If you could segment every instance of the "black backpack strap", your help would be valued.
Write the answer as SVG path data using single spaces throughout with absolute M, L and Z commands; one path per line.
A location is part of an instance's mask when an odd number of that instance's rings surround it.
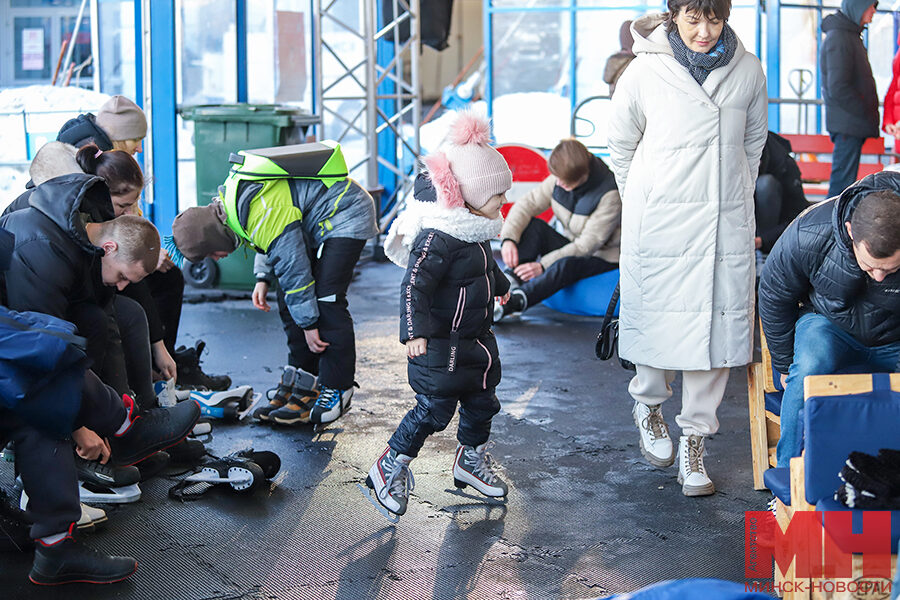
M 614 315 L 616 306 L 618 302 L 620 293 L 620 285 L 618 281 L 612 295 L 605 315 L 601 326 L 601 330 L 606 328 L 612 320 Z

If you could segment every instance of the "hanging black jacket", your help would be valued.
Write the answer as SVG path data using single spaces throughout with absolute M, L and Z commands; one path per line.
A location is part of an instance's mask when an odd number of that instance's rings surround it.
M 872 192 L 888 189 L 900 193 L 900 173 L 884 171 L 866 177 L 843 192 L 839 197 L 819 203 L 802 214 L 787 228 L 770 253 L 762 273 L 759 289 L 759 312 L 774 366 L 779 373 L 786 374 L 793 359 L 794 325 L 803 313 L 812 311 L 822 315 L 866 346 L 876 346 L 900 341 L 900 272 L 889 275 L 880 283 L 861 270 L 853 252 L 851 240 L 845 226 L 861 199 Z
M 115 289 L 102 283 L 101 260 L 103 250 L 93 245 L 88 238 L 84 222 L 102 222 L 113 218 L 113 209 L 107 186 L 102 178 L 81 173 L 66 175 L 52 179 L 35 188 L 30 198 L 30 207 L 12 213 L 0 218 L 0 226 L 12 232 L 16 239 L 10 268 L 5 277 L 9 308 L 20 311 L 34 311 L 65 319 L 70 306 L 83 302 L 106 306 L 112 300 Z
M 824 18 L 821 29 L 826 35 L 819 52 L 822 91 L 826 110 L 826 128 L 830 134 L 843 134 L 861 138 L 879 137 L 879 100 L 866 49 L 861 39 L 862 27 L 840 11 Z
M 782 185 L 781 210 L 777 224 L 772 227 L 764 229 L 758 228 L 756 233 L 762 238 L 762 245 L 761 250 L 765 253 L 770 252 L 774 244 L 792 220 L 810 206 L 803 191 L 800 169 L 790 153 L 792 149 L 789 141 L 776 133 L 769 131 L 760 162 L 759 175 L 771 175 Z
M 493 259 L 489 240 L 498 235 L 500 222 L 473 215 L 466 209 L 441 209 L 431 200 L 433 193 L 424 177 L 419 177 L 416 199 L 409 202 L 405 214 L 397 218 L 400 223 L 416 221 L 409 231 L 418 231 L 409 247 L 407 269 L 401 287 L 400 341 L 404 343 L 415 338 L 426 338 L 427 354 L 409 359 L 408 370 L 409 383 L 416 393 L 446 397 L 493 388 L 499 384 L 501 373 L 497 344 L 491 329 L 495 296 L 503 296 L 509 289 L 509 283 Z M 398 229 L 393 227 L 386 246 Z

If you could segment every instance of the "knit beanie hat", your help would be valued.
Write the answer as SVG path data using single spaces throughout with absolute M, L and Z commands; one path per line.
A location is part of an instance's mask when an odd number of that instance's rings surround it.
M 96 116 L 96 124 L 105 131 L 111 141 L 117 141 L 143 139 L 147 132 L 147 122 L 143 111 L 134 102 L 123 96 L 118 95 L 112 97 L 101 107 Z
M 449 136 L 450 144 L 442 151 L 435 152 L 423 159 L 436 193 L 438 202 L 449 208 L 468 206 L 475 210 L 481 210 L 491 197 L 508 191 L 512 184 L 512 174 L 503 156 L 494 148 L 490 146 L 490 127 L 487 119 L 466 110 L 460 113 L 450 127 Z
M 237 236 L 225 225 L 226 215 L 224 207 L 220 201 L 216 200 L 206 206 L 188 208 L 177 216 L 172 225 L 172 236 L 167 236 L 163 244 L 172 259 L 177 265 L 184 259 L 193 262 L 199 262 L 214 252 L 231 252 L 236 249 L 238 242 Z

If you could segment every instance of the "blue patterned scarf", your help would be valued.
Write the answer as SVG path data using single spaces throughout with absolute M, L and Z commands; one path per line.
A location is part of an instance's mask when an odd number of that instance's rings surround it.
M 714 48 L 707 53 L 696 52 L 688 48 L 683 41 L 676 27 L 668 34 L 669 42 L 677 61 L 686 68 L 701 87 L 709 74 L 714 69 L 727 65 L 734 56 L 737 46 L 737 38 L 732 28 L 726 23 L 720 36 Z

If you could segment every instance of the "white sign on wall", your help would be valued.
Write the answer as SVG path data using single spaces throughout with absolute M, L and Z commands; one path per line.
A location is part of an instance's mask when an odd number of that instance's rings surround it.
M 44 53 L 44 28 L 26 28 L 22 30 L 22 70 L 40 71 L 44 69 L 45 58 Z

